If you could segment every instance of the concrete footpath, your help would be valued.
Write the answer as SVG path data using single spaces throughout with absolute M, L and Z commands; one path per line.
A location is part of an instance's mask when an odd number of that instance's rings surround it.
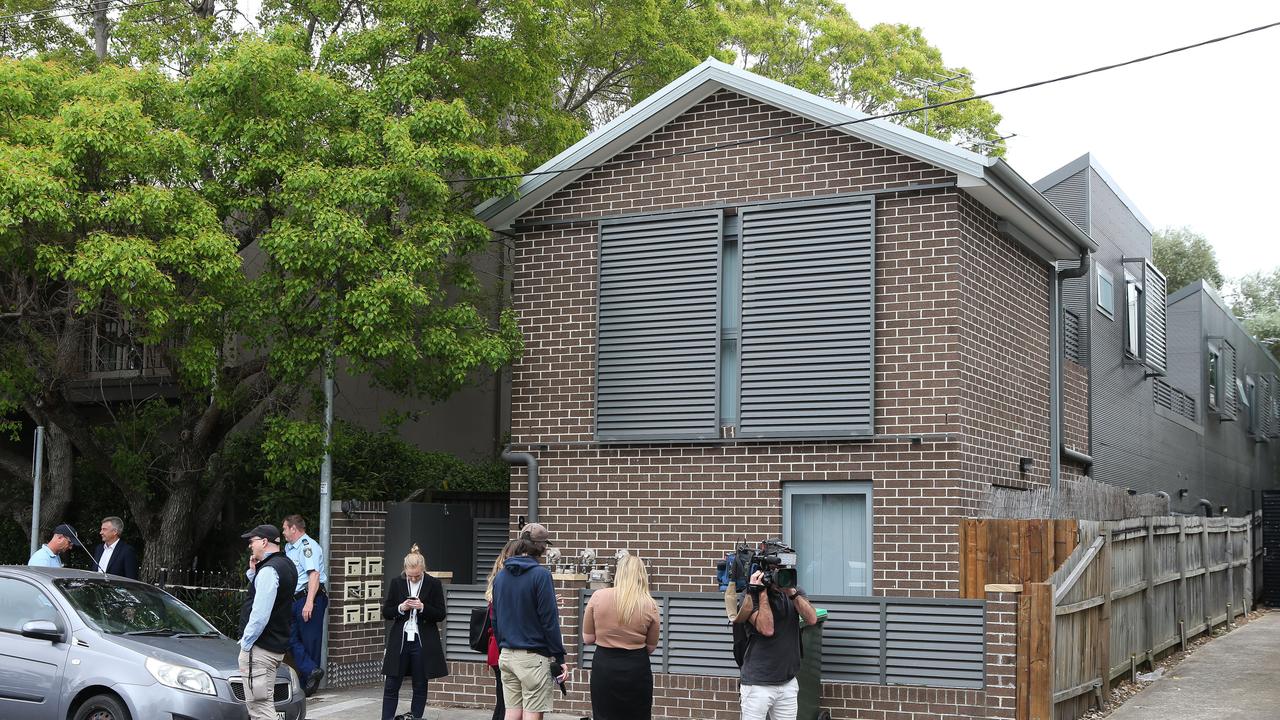
M 307 701 L 306 720 L 381 720 L 382 687 L 378 685 L 338 690 L 322 690 Z M 470 709 L 429 707 L 424 716 L 425 720 L 491 720 L 492 709 Z M 397 713 L 408 713 L 411 692 L 407 680 L 401 691 L 401 700 Z M 544 720 L 579 720 L 579 716 L 553 713 L 544 714 Z
M 1280 716 L 1280 612 L 1270 612 L 1200 647 L 1162 678 L 1132 697 L 1109 716 L 1109 720 L 1274 720 Z

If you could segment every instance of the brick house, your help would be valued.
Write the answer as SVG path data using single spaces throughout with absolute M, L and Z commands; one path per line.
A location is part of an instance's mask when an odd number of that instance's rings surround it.
M 1086 434 L 1084 393 L 1062 391 L 1053 307 L 1059 296 L 1058 261 L 1077 261 L 1096 247 L 1092 240 L 1003 161 L 975 154 L 886 122 L 864 122 L 856 111 L 710 59 L 544 165 L 511 197 L 482 205 L 481 217 L 513 242 L 513 300 L 525 332 L 526 354 L 512 370 L 512 449 L 535 456 L 541 480 L 532 497 L 522 472 L 512 479 L 512 517 L 536 514 L 567 552 L 631 550 L 649 561 L 655 590 L 674 594 L 713 591 L 713 563 L 737 542 L 781 535 L 800 555 L 800 582 L 811 594 L 832 598 L 874 596 L 939 602 L 958 596 L 957 518 L 973 515 L 988 488 L 1045 486 L 1060 471 L 1060 437 Z M 823 703 L 840 717 L 926 711 L 928 717 L 1012 717 L 1006 654 L 1013 604 L 1007 596 L 986 602 L 986 674 L 960 689 L 878 683 L 826 683 Z M 736 682 L 727 677 L 658 675 L 655 716 L 736 717 Z M 932 661 L 926 652 L 912 661 L 925 669 Z

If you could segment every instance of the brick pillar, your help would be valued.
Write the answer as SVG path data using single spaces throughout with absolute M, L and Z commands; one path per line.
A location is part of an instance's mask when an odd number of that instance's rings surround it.
M 986 687 L 987 717 L 993 720 L 1013 720 L 1016 714 L 1017 684 L 1016 676 L 1018 592 L 987 592 L 986 597 Z
M 385 638 L 380 610 L 383 585 L 383 571 L 381 564 L 385 546 L 386 507 L 382 502 L 366 502 L 349 505 L 348 513 L 341 510 L 342 502 L 334 502 L 331 517 L 330 555 L 328 562 L 330 601 L 328 613 L 328 653 L 327 686 L 336 688 L 383 682 L 381 673 Z M 368 563 L 369 558 L 377 558 L 375 563 Z

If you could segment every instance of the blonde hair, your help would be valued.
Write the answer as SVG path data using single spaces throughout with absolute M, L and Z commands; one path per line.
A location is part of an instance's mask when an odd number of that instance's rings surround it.
M 520 544 L 520 539 L 514 539 L 508 541 L 503 547 L 495 560 L 487 579 L 487 585 L 485 593 L 485 597 L 488 602 L 492 602 L 494 580 L 503 567 L 505 563 L 515 552 L 516 547 Z
M 637 556 L 630 555 L 624 551 L 618 560 L 614 584 L 618 614 L 621 624 L 626 625 L 637 611 L 657 606 L 650 591 L 647 573 L 644 562 Z
M 404 568 L 422 568 L 425 573 L 427 567 L 425 558 L 421 552 L 418 545 L 414 543 L 409 552 L 404 558 Z

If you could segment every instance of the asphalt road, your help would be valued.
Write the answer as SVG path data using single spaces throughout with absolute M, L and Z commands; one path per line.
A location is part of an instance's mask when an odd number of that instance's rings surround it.
M 1280 667 L 1280 612 L 1270 612 L 1199 648 L 1164 677 L 1132 697 L 1109 716 L 1108 720 L 1275 720 L 1280 717 L 1280 683 L 1276 680 Z

